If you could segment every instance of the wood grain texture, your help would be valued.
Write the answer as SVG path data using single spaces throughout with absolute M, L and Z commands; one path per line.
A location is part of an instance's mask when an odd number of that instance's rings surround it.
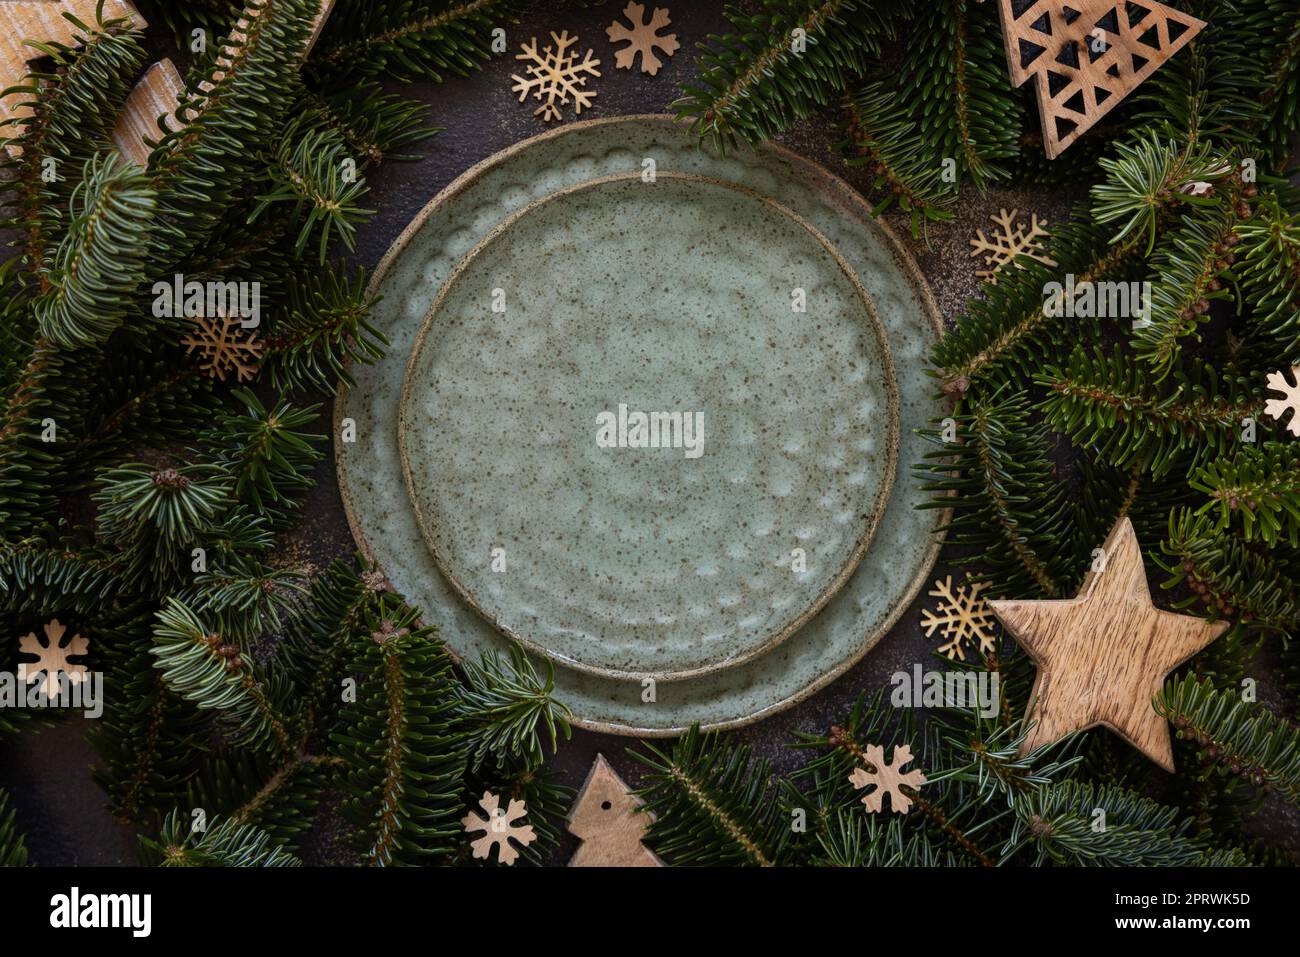
M 663 867 L 663 862 L 642 843 L 649 825 L 655 819 L 648 812 L 638 811 L 644 803 L 634 795 L 601 754 L 597 754 L 586 780 L 570 812 L 568 830 L 583 841 L 569 862 L 570 867 Z
M 146 144 L 146 140 L 158 141 L 163 135 L 159 120 L 175 112 L 183 87 L 183 80 L 174 63 L 168 58 L 152 64 L 128 97 L 111 137 L 114 143 L 125 158 L 142 167 L 146 166 L 151 147 Z
M 1169 725 L 1151 706 L 1168 673 L 1218 638 L 1229 626 L 1229 622 L 1211 622 L 1158 609 L 1151 602 L 1140 548 L 1130 520 L 1126 517 L 1112 531 L 1103 546 L 1104 565 L 1088 574 L 1076 598 L 1056 601 L 989 601 L 991 609 L 1039 667 L 1025 719 L 1036 722 L 1022 746 L 1021 755 L 1075 731 L 1100 725 L 1110 728 L 1166 770 L 1174 771 Z
M 145 140 L 157 141 L 163 135 L 159 125 L 160 117 L 171 117 L 177 109 L 184 84 L 181 74 L 171 59 L 162 59 L 151 66 L 129 95 L 112 135 L 113 141 L 125 158 L 142 167 L 146 165 L 151 149 Z M 312 32 L 306 46 L 306 52 L 310 52 L 321 33 L 336 0 L 323 0 L 313 22 Z M 241 17 L 231 34 L 242 39 L 248 26 L 247 18 Z M 229 65 L 233 49 L 225 46 L 217 62 Z M 203 88 L 209 92 L 212 86 L 206 83 Z
M 1018 16 L 1014 13 L 1015 0 L 999 0 L 1004 43 L 1013 84 L 1018 87 L 1033 76 L 1047 157 L 1056 158 L 1205 27 L 1205 22 L 1152 0 L 1140 0 L 1131 6 L 1122 0 L 1037 0 Z M 1096 30 L 1102 30 L 1104 51 L 1091 50 Z
M 0 0 L 0 91 L 20 84 L 28 71 L 30 61 L 42 57 L 41 51 L 24 42 L 29 41 L 73 45 L 81 31 L 62 15 L 67 12 L 90 26 L 96 22 L 97 0 Z M 103 12 L 103 19 L 130 18 L 141 30 L 147 25 L 145 20 L 127 0 L 105 0 Z M 12 93 L 0 98 L 0 121 L 26 118 L 31 110 L 21 104 L 27 99 L 24 94 Z M 13 135 L 13 126 L 2 126 L 0 130 Z

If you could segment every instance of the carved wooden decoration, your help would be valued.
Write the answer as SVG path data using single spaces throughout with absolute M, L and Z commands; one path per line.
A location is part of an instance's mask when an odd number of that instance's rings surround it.
M 998 0 L 1012 83 L 1017 86 L 1034 77 L 1045 148 L 1049 159 L 1059 155 L 1204 28 L 1206 22 L 1150 0 Z
M 856 789 L 872 788 L 860 799 L 869 814 L 881 813 L 883 806 L 883 799 L 889 796 L 891 812 L 907 814 L 913 802 L 912 797 L 904 791 L 904 787 L 917 791 L 928 781 L 920 769 L 913 769 L 905 772 L 901 769 L 914 759 L 908 744 L 899 744 L 894 747 L 891 764 L 886 764 L 882 745 L 868 744 L 865 748 L 865 757 L 871 768 L 855 767 L 848 780 Z
M 210 317 L 202 316 L 190 318 L 196 328 L 181 339 L 188 355 L 196 352 L 200 368 L 213 378 L 224 382 L 232 372 L 240 382 L 252 379 L 257 372 L 264 347 L 254 332 L 245 333 L 241 318 L 218 315 Z
M 19 85 L 29 71 L 29 63 L 44 54 L 23 41 L 31 41 L 72 45 L 81 32 L 61 14 L 68 12 L 86 24 L 95 24 L 97 0 L 0 0 L 0 91 Z M 129 17 L 142 29 L 147 23 L 127 0 L 105 0 L 103 14 L 104 20 Z M 24 94 L 12 93 L 0 98 L 0 121 L 26 117 L 31 110 L 21 105 L 26 98 Z M 17 131 L 13 125 L 0 126 L 0 134 L 11 136 Z
M 649 813 L 636 811 L 644 803 L 631 793 L 627 786 L 599 753 L 570 812 L 568 830 L 584 841 L 568 863 L 572 867 L 662 867 L 664 863 L 641 842 L 653 818 Z
M 668 57 L 672 57 L 680 46 L 675 34 L 659 35 L 659 31 L 670 25 L 670 12 L 663 8 L 655 8 L 650 19 L 645 20 L 643 4 L 629 1 L 622 15 L 632 24 L 630 28 L 617 20 L 607 28 L 607 35 L 611 43 L 625 42 L 629 44 L 616 53 L 616 69 L 632 69 L 638 53 L 641 58 L 641 71 L 652 76 L 656 75 L 663 63 L 654 53 L 656 46 Z
M 170 117 L 177 109 L 184 84 L 181 74 L 171 59 L 164 59 L 152 65 L 129 95 L 112 135 L 112 140 L 124 157 L 140 166 L 145 166 L 151 150 L 146 141 L 158 141 L 163 134 L 158 121 L 163 116 Z M 313 23 L 313 29 L 305 51 L 310 52 L 321 33 L 336 0 L 323 0 Z M 242 37 L 248 25 L 242 16 L 231 32 L 233 37 Z M 227 59 L 224 49 L 218 60 Z
M 1168 723 L 1153 709 L 1152 700 L 1161 688 L 1168 673 L 1213 642 L 1229 627 L 1229 622 L 1212 622 L 1159 609 L 1151 603 L 1141 552 L 1130 519 L 1124 518 L 1110 533 L 1095 564 L 1075 599 L 1050 601 L 989 601 L 991 609 L 1039 667 L 1025 719 L 1037 722 L 1020 749 L 1023 754 L 1075 731 L 1102 725 L 1110 728 L 1169 772 L 1174 770 Z

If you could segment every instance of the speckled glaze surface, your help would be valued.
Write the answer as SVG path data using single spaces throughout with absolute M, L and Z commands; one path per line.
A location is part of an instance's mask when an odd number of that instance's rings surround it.
M 898 433 L 897 392 L 885 337 L 865 289 L 827 241 L 801 218 L 773 201 L 734 184 L 666 171 L 649 183 L 635 172 L 574 185 L 528 204 L 488 234 L 445 284 L 417 338 L 407 370 L 399 415 L 399 438 L 407 486 L 423 536 L 448 584 L 501 631 L 564 666 L 625 679 L 688 677 L 739 664 L 773 648 L 822 607 L 855 568 L 870 541 L 893 481 Z
M 356 387 L 342 393 L 335 405 L 335 420 L 356 422 L 356 442 L 337 446 L 340 484 L 356 541 L 439 631 L 454 655 L 474 660 L 487 649 L 505 650 L 509 641 L 464 603 L 441 576 L 420 535 L 403 480 L 397 440 L 397 414 L 402 380 L 415 336 L 442 284 L 471 249 L 496 226 L 531 200 L 602 175 L 640 170 L 643 158 L 655 158 L 658 169 L 691 172 L 737 183 L 778 199 L 819 229 L 848 261 L 874 300 L 890 345 L 900 391 L 900 447 L 898 477 L 875 538 L 854 574 L 822 611 L 772 651 L 742 665 L 695 678 L 659 683 L 651 702 L 640 684 L 558 667 L 555 692 L 573 709 L 576 724 L 593 730 L 648 736 L 678 734 L 694 722 L 717 729 L 750 723 L 804 699 L 840 675 L 876 643 L 919 592 L 936 555 L 943 512 L 912 507 L 926 500 L 907 472 L 928 447 L 913 431 L 944 412 L 927 373 L 927 354 L 941 333 L 937 309 L 914 263 L 851 187 L 811 162 L 774 146 L 720 156 L 699 148 L 688 128 L 666 117 L 641 116 L 571 124 L 522 143 L 468 170 L 434 199 L 399 238 L 374 274 L 371 291 L 383 296 L 372 319 L 391 341 L 388 357 L 375 365 L 353 367 Z

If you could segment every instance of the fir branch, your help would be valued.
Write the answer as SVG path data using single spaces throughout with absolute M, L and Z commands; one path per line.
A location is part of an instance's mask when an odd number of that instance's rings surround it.
M 1215 191 L 1217 203 L 1192 210 L 1166 235 L 1150 261 L 1153 271 L 1150 313 L 1147 322 L 1136 324 L 1133 342 L 1137 354 L 1148 360 L 1162 377 L 1173 370 L 1183 347 L 1183 340 L 1190 336 L 1200 339 L 1198 328 L 1207 320 L 1212 301 L 1230 299 L 1230 253 L 1241 214 L 1241 183 L 1228 180 Z
M 428 125 L 429 106 L 423 102 L 385 93 L 377 84 L 365 83 L 330 94 L 304 91 L 299 110 L 308 114 L 316 125 L 333 131 L 342 139 L 351 155 L 358 159 L 358 169 L 364 169 L 388 160 L 414 160 L 416 156 L 396 151 L 420 142 L 441 132 L 441 128 Z
M 155 148 L 149 161 L 153 187 L 158 195 L 159 223 L 152 236 L 151 254 L 157 265 L 179 263 L 203 242 L 255 168 L 262 147 L 279 127 L 292 101 L 298 68 L 309 34 L 309 14 L 316 13 L 314 0 L 249 0 L 233 32 L 220 46 L 220 53 L 201 70 L 190 75 L 168 131 Z
M 145 278 L 145 255 L 156 202 L 144 173 L 112 152 L 100 154 L 87 163 L 80 184 L 71 198 L 71 219 L 68 230 L 42 277 L 44 291 L 34 304 L 40 335 L 67 349 L 102 345 L 133 309 L 132 294 Z
M 1097 443 L 1101 455 L 1121 470 L 1142 460 L 1157 478 L 1167 472 L 1185 450 L 1193 449 L 1201 459 L 1233 447 L 1244 419 L 1262 415 L 1262 401 L 1248 392 L 1249 384 L 1230 378 L 1226 380 L 1203 363 L 1194 363 L 1190 374 L 1177 373 L 1169 387 L 1162 390 L 1145 369 L 1133 363 L 1131 356 L 1118 349 L 1108 355 L 1098 349 L 1090 353 L 1076 348 L 1065 368 L 1048 366 L 1036 380 L 1049 390 L 1043 406 L 1050 428 L 1069 434 L 1078 445 Z
M 911 33 L 901 93 L 904 101 L 919 109 L 920 131 L 932 169 L 950 158 L 956 163 L 956 173 L 971 180 L 979 189 L 1011 175 L 1006 162 L 1017 156 L 1019 132 L 1023 122 L 1023 99 L 1012 90 L 1006 78 L 1006 59 L 996 10 L 989 3 L 972 4 L 967 0 L 950 0 L 921 6 L 910 28 Z
M 444 71 L 465 76 L 492 57 L 492 30 L 511 21 L 520 4 L 515 0 L 432 0 L 422 15 L 413 15 L 409 3 L 395 4 L 381 0 L 359 0 L 338 6 L 308 61 L 308 70 L 318 78 L 326 78 L 337 85 L 357 76 L 393 76 L 406 82 L 419 78 L 442 82 Z
M 218 631 L 207 628 L 191 609 L 175 598 L 169 598 L 157 615 L 152 652 L 169 688 L 201 709 L 218 711 L 229 721 L 235 740 L 244 747 L 255 748 L 271 740 L 283 751 L 291 751 L 292 745 L 286 719 L 272 702 L 266 687 L 254 672 L 254 665 Z
M 78 181 L 73 173 L 81 171 L 107 143 L 117 112 L 144 57 L 140 34 L 125 20 L 98 21 L 92 26 L 80 24 L 81 33 L 75 45 L 39 44 L 39 50 L 49 58 L 54 71 L 33 73 L 11 96 L 25 95 L 29 116 L 19 118 L 0 141 L 0 168 L 14 171 L 14 180 L 6 185 L 18 198 L 16 218 L 5 222 L 6 227 L 22 230 L 24 258 L 27 268 L 38 275 L 45 271 L 45 253 L 60 242 L 67 224 L 61 219 Z
M 708 45 L 701 45 L 700 61 L 704 69 L 699 81 L 683 84 L 683 96 L 669 106 L 679 117 L 691 119 L 693 131 L 721 147 L 734 146 L 741 140 L 755 145 L 832 102 L 836 92 L 844 90 L 850 80 L 864 73 L 869 57 L 879 53 L 881 41 L 894 37 L 892 20 L 873 5 L 860 0 L 763 0 L 760 12 L 750 15 L 733 6 L 725 12 L 735 32 L 709 38 Z M 796 42 L 796 30 L 807 45 L 801 50 Z
M 731 747 L 720 743 L 716 735 L 702 735 L 695 725 L 667 752 L 645 742 L 645 752 L 629 752 L 648 769 L 645 786 L 636 793 L 647 801 L 646 810 L 656 816 L 647 836 L 650 844 L 675 864 L 690 866 L 744 865 L 767 867 L 779 863 L 789 833 L 778 806 L 769 796 L 769 764 L 751 760 L 749 747 Z
M 1035 260 L 1019 260 L 1022 267 L 1011 271 L 995 286 L 984 288 L 985 298 L 971 300 L 956 329 L 944 337 L 935 348 L 934 358 L 946 394 L 958 397 L 977 384 L 1004 382 L 1036 372 L 1041 365 L 1040 350 L 1060 342 L 1078 342 L 1078 326 L 1062 320 L 1047 293 L 1047 285 L 1066 273 L 1074 275 L 1076 285 L 1125 280 L 1141 262 L 1136 243 L 1128 240 L 1108 245 L 1105 233 L 1087 218 L 1076 217 L 1054 228 L 1043 254 L 1060 265 L 1053 268 Z
M 178 808 L 167 817 L 156 840 L 141 837 L 142 845 L 157 858 L 156 865 L 164 867 L 298 867 L 302 863 L 287 850 L 272 843 L 270 836 L 260 828 L 247 824 L 240 824 L 233 819 L 220 817 L 208 820 L 201 831 L 195 831 L 190 816 Z
M 1278 342 L 1276 352 L 1284 356 L 1300 355 L 1300 210 L 1294 197 L 1284 197 L 1276 192 L 1269 192 L 1259 200 L 1255 217 L 1237 228 L 1236 235 L 1240 237 L 1243 260 L 1240 275 L 1252 306 L 1251 325 L 1256 334 Z
M 467 661 L 462 666 L 466 684 L 460 696 L 459 714 L 470 729 L 471 764 L 475 768 L 480 767 L 492 756 L 498 765 L 520 759 L 528 769 L 541 768 L 547 749 L 554 754 L 560 735 L 566 740 L 571 736 L 570 710 L 554 698 L 554 666 L 547 660 L 545 677 L 541 676 L 521 648 L 512 644 L 508 660 L 494 651 L 484 652 L 478 665 Z
M 288 632 L 285 650 L 291 673 L 305 677 L 299 682 L 306 701 L 302 723 L 304 748 L 311 746 L 323 717 L 330 718 L 354 638 L 365 633 L 366 622 L 380 613 L 380 595 L 389 588 L 381 572 L 369 566 L 360 555 L 353 564 L 337 559 L 312 583 L 309 611 L 298 617 Z
M 1244 863 L 1239 854 L 1217 855 L 1214 849 L 1190 834 L 1191 819 L 1178 820 L 1178 812 L 1125 789 L 1070 781 L 1040 787 L 1015 800 L 1015 822 L 1006 853 L 1027 845 L 1036 850 L 1036 864 L 1050 863 L 1113 866 L 1216 866 Z M 1104 815 L 1104 828 L 1097 828 L 1098 812 Z
M 372 363 L 383 356 L 388 343 L 385 337 L 369 320 L 374 301 L 366 298 L 366 276 L 362 269 L 351 277 L 340 269 L 329 269 L 321 276 L 303 278 L 290 285 L 290 303 L 268 334 L 262 364 L 263 371 L 278 389 L 317 388 L 334 392 L 339 380 L 350 387 L 355 384 L 347 366 L 352 362 Z
M 281 524 L 288 520 L 289 513 L 299 505 L 303 494 L 314 485 L 310 473 L 324 456 L 318 446 L 325 438 L 317 433 L 300 431 L 319 419 L 319 406 L 296 408 L 283 398 L 270 410 L 250 391 L 240 388 L 230 394 L 245 407 L 245 414 L 222 416 L 217 429 L 209 437 L 210 441 L 222 443 L 218 460 L 234 479 L 233 492 L 236 499 Z
M 313 240 L 318 248 L 318 262 L 323 265 L 331 238 L 338 237 L 349 251 L 354 248 L 356 225 L 374 213 L 357 205 L 368 188 L 342 138 L 332 129 L 312 128 L 304 122 L 292 122 L 284 134 L 271 171 L 270 189 L 261 194 L 250 216 L 250 222 L 262 217 L 273 207 L 288 203 L 288 214 L 271 217 L 286 220 L 286 230 L 298 229 L 293 252 L 299 257 Z
M 1186 608 L 1200 602 L 1210 616 L 1238 619 L 1245 628 L 1289 635 L 1296 632 L 1300 621 L 1300 598 L 1296 590 L 1295 559 L 1289 568 L 1284 554 L 1268 555 L 1252 550 L 1232 535 L 1216 534 L 1216 520 L 1196 514 L 1191 508 L 1170 512 L 1168 536 L 1161 546 L 1163 559 L 1157 557 L 1158 562 L 1170 575 L 1163 588 L 1170 589 L 1186 584 L 1192 592 L 1191 596 L 1177 603 L 1177 608 Z
M 1268 793 L 1276 793 L 1294 804 L 1300 804 L 1300 730 L 1256 705 L 1243 702 L 1238 691 L 1231 689 L 1216 690 L 1210 682 L 1188 675 L 1168 682 L 1154 701 L 1155 710 L 1175 726 L 1178 738 L 1194 741 L 1200 757 L 1207 767 L 1232 776 Z
M 835 147 L 843 154 L 848 167 L 869 167 L 875 177 L 872 189 L 885 195 L 873 207 L 873 214 L 880 215 L 896 202 L 901 210 L 910 214 L 912 233 L 919 237 L 923 221 L 949 222 L 953 215 L 946 207 L 955 199 L 955 186 L 943 183 L 943 166 L 925 148 L 917 124 L 908 117 L 902 104 L 898 102 L 895 84 L 885 80 L 876 80 L 862 85 L 844 96 L 845 121 L 843 125 L 845 136 Z
M 941 447 L 927 454 L 917 473 L 926 480 L 923 489 L 935 495 L 924 507 L 954 509 L 954 517 L 947 527 L 949 543 L 978 550 L 969 559 L 988 564 L 1001 594 L 1061 596 L 1075 577 L 1079 548 L 1071 529 L 1064 486 L 1053 478 L 1053 466 L 1046 453 L 1046 435 L 1032 420 L 1024 396 L 1001 397 L 975 399 L 970 411 L 952 418 L 956 425 L 956 442 L 943 442 L 943 431 L 926 430 L 922 434 Z
M 456 715 L 457 691 L 448 656 L 430 629 L 415 626 L 416 613 L 392 596 L 381 596 L 379 610 L 366 620 L 370 633 L 351 637 L 349 670 L 357 677 L 357 701 L 341 710 L 341 727 L 330 736 L 348 767 L 344 783 L 349 794 L 342 811 L 359 829 L 357 837 L 367 863 L 380 866 L 433 862 L 454 854 L 460 845 L 461 783 L 466 763 L 466 743 Z
M 27 865 L 27 853 L 22 835 L 16 827 L 14 810 L 8 807 L 8 794 L 0 788 L 0 867 L 22 867 Z
M 1210 144 L 1200 143 L 1184 144 L 1153 131 L 1130 143 L 1120 143 L 1115 157 L 1101 159 L 1099 164 L 1108 175 L 1107 180 L 1093 187 L 1093 214 L 1099 224 L 1125 221 L 1111 241 L 1118 244 L 1130 236 L 1135 240 L 1146 237 L 1145 253 L 1149 255 L 1154 248 L 1161 217 L 1167 210 L 1185 205 L 1213 205 L 1218 201 L 1212 196 L 1200 195 L 1202 183 L 1213 183 L 1233 173 L 1234 164 Z
M 996 861 L 982 850 L 973 838 L 958 827 L 954 819 L 937 804 L 929 800 L 918 791 L 905 785 L 899 786 L 927 819 L 956 844 L 959 849 L 979 864 L 986 867 L 996 866 Z M 863 747 L 852 733 L 838 726 L 833 726 L 826 742 L 827 747 L 844 751 L 850 758 L 851 766 L 863 768 L 873 774 L 879 773 L 879 769 L 869 760 Z
M 1196 514 L 1219 513 L 1215 532 L 1222 532 L 1237 520 L 1245 541 L 1261 540 L 1270 547 L 1284 538 L 1294 548 L 1300 546 L 1300 448 L 1283 443 L 1267 443 L 1259 447 L 1243 446 L 1232 459 L 1216 458 L 1202 465 L 1188 480 L 1191 487 L 1206 494 L 1210 499 Z

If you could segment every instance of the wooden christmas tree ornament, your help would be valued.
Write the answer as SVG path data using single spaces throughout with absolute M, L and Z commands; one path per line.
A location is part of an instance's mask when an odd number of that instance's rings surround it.
M 637 810 L 644 804 L 631 790 L 599 753 L 570 812 L 568 830 L 583 841 L 569 862 L 570 867 L 663 867 L 663 862 L 642 843 L 649 825 L 655 819 L 649 813 Z
M 163 58 L 150 67 L 128 96 L 111 138 L 124 157 L 143 168 L 152 149 L 146 141 L 155 142 L 164 135 L 158 121 L 175 113 L 184 89 L 184 81 L 178 69 L 170 59 Z M 305 51 L 309 53 L 322 32 L 335 0 L 321 0 Z M 241 38 L 247 28 L 247 22 L 242 18 L 235 25 L 232 35 Z M 223 50 L 217 61 L 229 62 L 227 51 Z
M 69 13 L 87 25 L 95 23 L 98 0 L 0 0 L 0 91 L 20 85 L 28 72 L 30 62 L 45 55 L 29 42 L 71 45 L 82 32 L 62 14 Z M 141 29 L 148 24 L 127 0 L 104 0 L 103 19 L 129 18 Z M 30 114 L 30 109 L 22 105 L 27 96 L 22 93 L 12 93 L 0 97 L 0 122 L 24 118 Z M 17 132 L 14 124 L 0 125 L 0 135 L 13 136 Z
M 1073 732 L 1101 725 L 1110 728 L 1169 772 L 1174 770 L 1171 741 L 1167 723 L 1151 705 L 1168 674 L 1218 638 L 1229 626 L 1229 622 L 1212 622 L 1159 609 L 1151 603 L 1141 552 L 1130 519 L 1124 518 L 1112 531 L 1075 599 L 1044 601 L 989 601 L 989 607 L 1039 667 L 1025 719 L 1036 723 L 1022 745 L 1021 755 Z
M 1205 22 L 1152 0 L 999 0 L 1005 47 L 1014 86 L 1034 77 L 1046 152 L 1050 159 L 1059 155 L 1204 28 Z

